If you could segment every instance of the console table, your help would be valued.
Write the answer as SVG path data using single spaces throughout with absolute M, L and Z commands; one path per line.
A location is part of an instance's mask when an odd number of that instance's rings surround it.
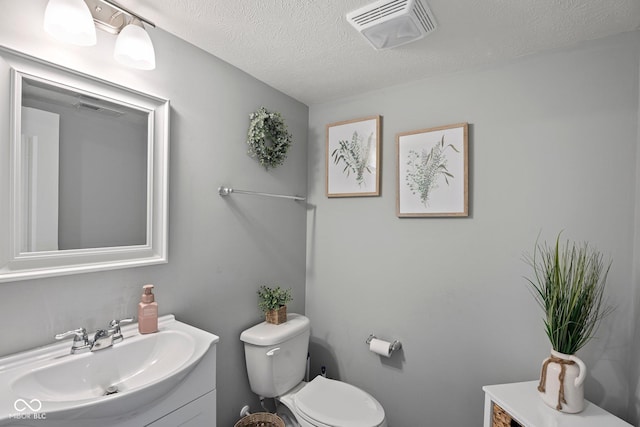
M 577 414 L 568 414 L 557 411 L 544 403 L 538 394 L 537 388 L 538 380 L 516 383 L 484 386 L 485 397 L 484 418 L 484 427 L 489 427 L 509 425 L 502 422 L 497 422 L 494 418 L 494 414 L 498 417 L 506 417 L 512 419 L 510 426 L 533 427 L 633 427 L 632 425 L 611 414 L 593 403 L 586 401 L 584 411 Z

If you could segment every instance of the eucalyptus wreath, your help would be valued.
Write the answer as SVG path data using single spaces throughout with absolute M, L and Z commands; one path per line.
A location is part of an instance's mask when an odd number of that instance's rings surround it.
M 261 107 L 255 112 L 250 114 L 250 123 L 247 144 L 249 145 L 248 154 L 257 159 L 266 169 L 273 168 L 282 164 L 287 155 L 287 151 L 291 144 L 291 135 L 288 131 L 280 112 L 268 112 L 265 107 Z

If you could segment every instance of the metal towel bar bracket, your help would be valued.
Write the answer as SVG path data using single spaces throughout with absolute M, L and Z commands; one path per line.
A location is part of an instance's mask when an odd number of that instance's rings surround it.
M 227 196 L 233 193 L 271 197 L 289 199 L 297 201 L 305 201 L 306 197 L 276 194 L 243 190 L 236 189 L 222 186 L 218 188 L 218 194 L 221 196 Z

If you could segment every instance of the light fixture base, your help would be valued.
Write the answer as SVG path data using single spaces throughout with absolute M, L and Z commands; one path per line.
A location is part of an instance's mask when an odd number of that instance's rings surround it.
M 155 28 L 155 24 L 147 19 L 140 16 L 128 9 L 118 4 L 112 0 L 82 0 L 87 4 L 92 16 L 96 27 L 111 34 L 118 35 L 126 25 L 130 24 L 133 20 L 137 20 L 147 25 Z
M 97 28 L 111 34 L 118 35 L 127 23 L 127 15 L 112 6 L 111 5 L 100 0 L 84 0 L 88 7 L 92 15 L 95 24 Z

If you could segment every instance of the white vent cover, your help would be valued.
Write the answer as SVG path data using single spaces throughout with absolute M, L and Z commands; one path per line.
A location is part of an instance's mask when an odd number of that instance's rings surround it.
M 125 111 L 121 111 L 108 105 L 108 103 L 103 103 L 98 100 L 94 100 L 93 98 L 86 98 L 82 96 L 78 96 L 77 101 L 73 105 L 76 109 L 88 110 L 104 114 L 105 116 L 114 117 L 119 117 L 125 114 Z
M 422 0 L 381 0 L 346 14 L 347 19 L 367 40 L 375 49 L 382 50 L 402 45 L 422 38 L 436 29 L 436 22 L 426 3 Z

